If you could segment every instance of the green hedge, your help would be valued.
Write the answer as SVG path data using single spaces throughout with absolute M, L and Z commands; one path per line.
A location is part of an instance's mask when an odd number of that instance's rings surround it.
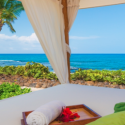
M 83 80 L 88 81 L 92 81 L 96 82 L 94 81 L 103 82 L 109 82 L 113 84 L 125 84 L 125 71 L 119 70 L 115 71 L 105 70 L 90 70 L 92 69 L 88 70 L 83 70 L 79 69 L 79 70 L 72 74 L 71 75 L 71 79 L 74 80 Z
M 27 77 L 41 78 L 44 79 L 57 79 L 57 76 L 53 73 L 49 71 L 48 67 L 46 67 L 43 65 L 39 63 L 31 62 L 32 63 L 28 62 L 25 66 L 20 66 L 14 67 L 16 66 L 10 66 L 0 67 L 0 74 L 13 75 L 19 75 Z
M 92 81 L 105 82 L 109 82 L 113 84 L 125 84 L 125 71 L 119 70 L 115 71 L 105 70 L 82 70 L 80 69 L 75 72 L 76 73 L 71 74 L 71 80 L 79 80 Z M 24 66 L 20 66 L 14 67 L 16 66 L 10 66 L 0 67 L 0 74 L 13 75 L 19 75 L 27 77 L 31 77 L 44 79 L 48 79 L 53 80 L 53 79 L 58 80 L 57 75 L 49 71 L 48 67 L 46 67 L 43 65 L 39 63 L 29 62 Z
M 23 89 L 18 85 L 14 83 L 12 84 L 6 83 L 4 83 L 0 85 L 0 100 L 11 97 L 24 94 L 31 92 L 31 89 L 25 88 Z

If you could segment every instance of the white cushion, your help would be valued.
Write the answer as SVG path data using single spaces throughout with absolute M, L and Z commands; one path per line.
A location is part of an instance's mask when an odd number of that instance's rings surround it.
M 114 112 L 114 105 L 117 103 L 121 102 L 125 102 L 125 90 L 117 89 L 106 88 L 87 86 L 71 84 L 66 84 L 64 85 L 60 85 L 50 88 L 42 90 L 41 90 L 27 94 L 18 96 L 3 100 L 0 101 L 0 125 L 19 125 L 21 124 L 20 121 L 22 118 L 22 112 L 27 111 L 33 110 L 39 107 L 43 104 L 47 103 L 54 100 L 60 100 L 66 104 L 66 105 L 70 105 L 85 104 L 96 112 L 102 116 L 104 116 L 110 114 Z

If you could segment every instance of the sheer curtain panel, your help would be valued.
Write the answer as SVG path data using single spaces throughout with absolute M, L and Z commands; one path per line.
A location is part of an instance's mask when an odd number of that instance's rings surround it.
M 64 30 L 64 17 L 62 11 L 62 7 L 61 1 L 55 0 L 19 0 L 21 1 L 23 5 L 27 15 L 31 23 L 36 34 L 43 49 L 45 53 L 55 72 L 61 83 L 62 84 L 64 84 L 69 83 L 68 76 L 67 57 L 66 51 L 67 52 L 66 48 Z

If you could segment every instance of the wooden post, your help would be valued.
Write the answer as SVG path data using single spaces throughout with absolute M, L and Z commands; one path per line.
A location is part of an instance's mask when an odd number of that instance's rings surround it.
M 65 40 L 68 45 L 69 45 L 69 27 L 68 18 L 67 5 L 67 0 L 62 0 L 63 10 L 64 17 L 65 31 Z M 67 51 L 67 61 L 68 69 L 69 79 L 69 83 L 70 81 L 70 55 Z

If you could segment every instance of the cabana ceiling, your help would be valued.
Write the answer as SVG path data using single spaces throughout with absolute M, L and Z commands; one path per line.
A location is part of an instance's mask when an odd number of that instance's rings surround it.
M 112 5 L 123 4 L 125 3 L 125 0 L 80 0 L 80 9 L 90 8 L 99 7 Z

